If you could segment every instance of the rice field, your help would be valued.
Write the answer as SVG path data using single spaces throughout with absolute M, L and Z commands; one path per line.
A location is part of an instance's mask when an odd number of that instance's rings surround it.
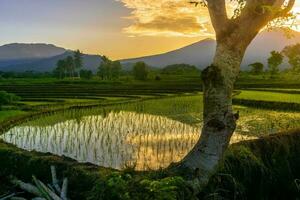
M 295 92 L 299 92 L 300 94 L 300 89 L 298 88 L 251 88 L 251 90 L 262 91 L 266 91 L 281 92 L 293 92 L 291 93 Z
M 119 169 L 129 167 L 133 167 L 137 170 L 157 169 L 167 167 L 170 163 L 178 161 L 190 151 L 199 138 L 200 134 L 200 127 L 192 126 L 165 117 L 147 114 L 140 114 L 135 112 L 123 111 L 118 112 L 110 112 L 104 115 L 94 115 L 82 117 L 80 120 L 74 119 L 47 126 L 31 126 L 28 124 L 13 128 L 2 136 L 3 141 L 15 144 L 20 148 L 28 150 L 36 150 L 40 152 L 48 152 L 73 158 L 80 162 L 87 162 L 107 167 Z M 235 142 L 255 137 L 242 136 L 236 133 L 231 142 Z
M 281 89 L 283 90 L 278 90 L 277 92 L 267 91 L 257 91 L 245 90 L 241 90 L 241 93 L 234 98 L 243 99 L 249 100 L 249 99 L 253 100 L 266 101 L 278 102 L 293 103 L 300 103 L 300 94 L 281 93 L 280 91 L 287 91 L 289 90 L 285 90 Z M 299 91 L 297 90 L 292 90 L 295 91 Z
M 1 122 L 9 118 L 15 117 L 26 113 L 26 112 L 18 110 L 3 110 L 1 111 L 0 109 L 0 122 Z
M 129 103 L 106 107 L 67 110 L 53 115 L 48 115 L 32 121 L 29 121 L 8 131 L 0 137 L 5 141 L 14 144 L 21 148 L 29 150 L 36 150 L 42 152 L 50 152 L 59 155 L 64 155 L 75 159 L 81 162 L 89 162 L 97 165 L 119 169 L 129 167 L 133 167 L 137 170 L 159 169 L 168 166 L 170 163 L 178 161 L 183 158 L 194 145 L 199 138 L 201 133 L 202 113 L 203 108 L 202 103 L 203 99 L 201 93 L 196 95 L 172 97 L 156 99 L 133 103 Z M 236 131 L 232 139 L 231 143 L 255 138 L 289 129 L 299 128 L 300 124 L 300 113 L 291 111 L 279 111 L 245 107 L 236 105 L 233 109 L 240 111 L 240 117 Z M 274 96 L 262 96 L 267 100 Z M 260 98 L 256 95 L 251 98 Z M 245 95 L 252 94 L 247 91 Z M 290 101 L 297 101 L 293 99 Z

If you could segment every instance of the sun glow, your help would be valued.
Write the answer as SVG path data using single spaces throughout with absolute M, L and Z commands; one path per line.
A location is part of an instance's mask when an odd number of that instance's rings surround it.
M 296 15 L 296 19 L 292 27 L 293 30 L 300 32 L 300 7 L 296 7 L 293 9 L 293 13 Z
M 120 0 L 123 2 L 124 6 L 132 10 L 131 14 L 127 18 L 133 21 L 131 24 L 123 29 L 124 33 L 130 36 L 154 36 L 177 37 L 211 37 L 215 34 L 211 25 L 208 12 L 206 8 L 200 6 L 196 7 L 193 5 L 188 5 L 186 0 L 154 0 L 150 2 L 146 0 Z M 284 26 L 289 26 L 296 31 L 300 31 L 300 28 L 298 24 L 300 24 L 300 6 L 298 2 L 292 12 L 298 15 L 296 21 L 290 21 Z M 229 16 L 232 16 L 237 5 L 233 3 L 228 3 L 228 10 Z

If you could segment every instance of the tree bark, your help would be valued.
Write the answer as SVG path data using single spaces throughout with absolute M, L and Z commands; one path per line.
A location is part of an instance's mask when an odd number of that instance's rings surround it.
M 244 54 L 244 50 L 234 50 L 228 45 L 223 43 L 219 43 L 216 52 L 213 64 L 207 68 L 202 72 L 203 86 L 204 107 L 203 116 L 204 122 L 200 138 L 196 145 L 182 161 L 180 166 L 196 172 L 201 185 L 208 182 L 210 176 L 214 171 L 228 146 L 232 135 L 236 127 L 236 121 L 238 117 L 237 115 L 233 113 L 232 104 L 232 94 L 235 81 L 238 75 L 241 62 Z

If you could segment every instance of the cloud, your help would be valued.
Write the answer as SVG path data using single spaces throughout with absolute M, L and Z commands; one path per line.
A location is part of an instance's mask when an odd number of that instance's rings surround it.
M 141 36 L 145 35 L 162 36 L 183 36 L 187 37 L 208 36 L 213 35 L 213 30 L 209 22 L 209 19 L 207 9 L 199 6 L 197 8 L 193 5 L 188 3 L 188 0 L 120 0 L 124 5 L 126 7 L 132 10 L 131 15 L 126 17 L 134 22 L 128 27 L 124 28 L 124 32 L 132 36 Z
M 125 17 L 133 22 L 131 25 L 122 30 L 131 37 L 140 36 L 169 36 L 197 37 L 201 36 L 203 37 L 214 36 L 214 31 L 211 25 L 207 8 L 200 6 L 196 7 L 187 0 L 116 0 L 123 3 L 125 7 L 131 10 L 130 16 Z M 237 5 L 236 3 L 229 3 L 232 2 L 228 0 L 228 8 L 229 17 L 232 16 L 233 12 Z M 295 6 L 294 11 L 299 11 L 300 2 Z M 297 24 L 299 23 L 300 17 L 298 17 Z M 300 27 L 297 27 L 296 30 L 300 30 Z

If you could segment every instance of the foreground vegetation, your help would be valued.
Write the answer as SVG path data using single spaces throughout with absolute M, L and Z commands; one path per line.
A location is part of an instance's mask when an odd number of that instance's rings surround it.
M 0 166 L 1 193 L 7 192 L 11 189 L 7 174 L 11 174 L 25 181 L 30 182 L 33 174 L 45 182 L 51 182 L 51 175 L 49 171 L 51 165 L 58 166 L 59 176 L 69 177 L 69 193 L 70 199 L 162 199 L 213 199 L 217 198 L 240 199 L 258 199 L 262 198 L 271 199 L 296 199 L 300 195 L 298 178 L 300 177 L 299 170 L 300 163 L 299 156 L 300 150 L 299 146 L 300 136 L 299 131 L 295 131 L 267 137 L 256 140 L 243 142 L 231 146 L 227 152 L 224 160 L 208 185 L 199 196 L 195 196 L 192 185 L 184 180 L 184 175 L 174 175 L 172 171 L 161 171 L 136 173 L 129 169 L 125 170 L 121 172 L 97 167 L 92 165 L 87 165 L 79 164 L 69 159 L 35 152 L 28 152 L 23 150 L 17 149 L 13 146 L 5 143 L 0 143 L 0 159 L 5 161 Z

